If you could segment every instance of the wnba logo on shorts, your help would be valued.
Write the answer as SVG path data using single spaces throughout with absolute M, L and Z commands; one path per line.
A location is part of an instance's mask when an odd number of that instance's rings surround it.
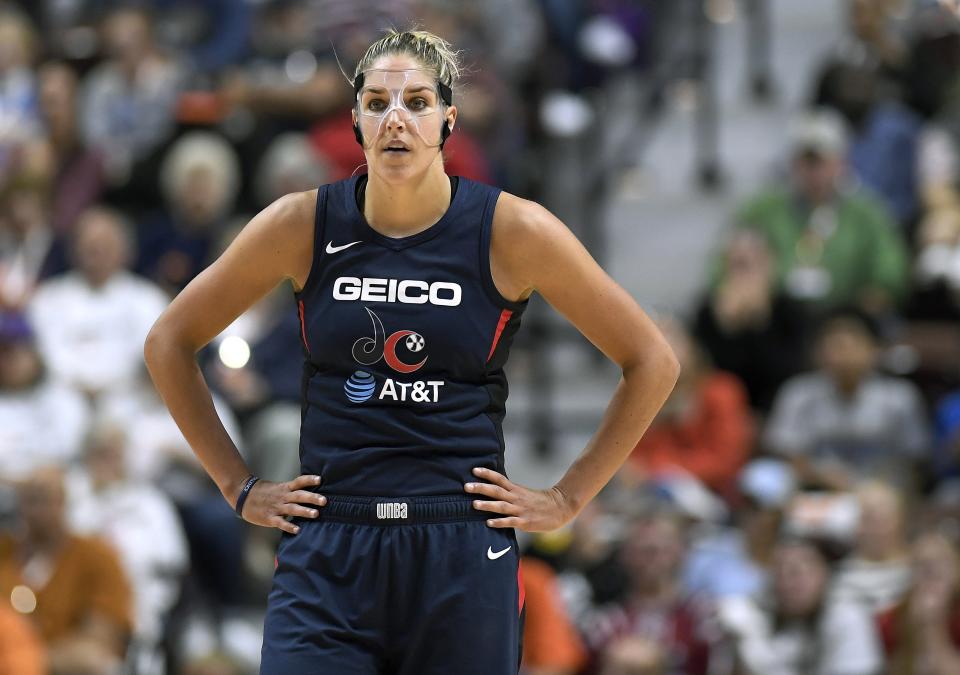
M 378 519 L 406 519 L 408 516 L 408 503 L 394 502 L 392 503 L 380 503 L 376 504 L 376 514 Z

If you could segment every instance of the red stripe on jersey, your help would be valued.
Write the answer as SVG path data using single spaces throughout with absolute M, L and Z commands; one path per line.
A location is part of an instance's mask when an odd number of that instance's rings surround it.
M 298 311 L 301 327 L 301 333 L 303 342 L 308 354 L 310 353 L 309 342 L 308 344 L 305 328 L 305 313 L 304 304 L 302 300 L 298 300 Z
M 493 355 L 502 333 L 507 323 L 512 315 L 512 311 L 507 309 L 503 309 L 499 321 L 488 356 L 487 361 L 488 363 Z
M 522 564 L 518 561 L 517 577 L 518 589 L 518 615 L 522 612 L 525 600 L 525 592 L 522 575 Z

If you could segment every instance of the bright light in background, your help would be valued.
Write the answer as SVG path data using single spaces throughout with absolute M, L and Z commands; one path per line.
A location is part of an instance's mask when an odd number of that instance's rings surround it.
M 28 587 L 21 585 L 17 585 L 12 590 L 10 597 L 10 601 L 13 608 L 18 612 L 22 614 L 29 614 L 35 611 L 37 604 L 37 600 L 33 591 Z
M 939 0 L 941 5 L 948 10 L 960 16 L 960 0 Z
M 244 367 L 249 360 L 251 352 L 250 348 L 247 342 L 241 338 L 236 336 L 228 336 L 221 343 L 218 350 L 218 354 L 223 364 L 230 368 L 237 369 Z
M 315 57 L 311 52 L 304 50 L 299 50 L 290 54 L 286 60 L 285 65 L 285 73 L 290 80 L 295 83 L 301 84 L 311 79 L 315 73 L 317 68 L 317 62 Z
M 705 0 L 704 11 L 709 20 L 718 24 L 726 24 L 735 20 L 737 16 L 737 4 L 736 0 Z

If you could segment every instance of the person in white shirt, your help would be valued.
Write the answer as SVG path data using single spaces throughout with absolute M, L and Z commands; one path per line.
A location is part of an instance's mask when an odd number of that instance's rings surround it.
M 82 441 L 89 423 L 90 413 L 88 404 L 77 392 L 48 378 L 33 340 L 33 334 L 26 320 L 22 315 L 11 313 L 0 313 L 0 483 L 20 480 L 40 467 L 51 464 L 66 465 L 78 457 Z
M 156 674 L 164 672 L 157 647 L 163 636 L 164 620 L 179 598 L 182 579 L 186 575 L 189 559 L 186 539 L 175 509 L 169 498 L 151 484 L 128 478 L 127 465 L 129 451 L 127 438 L 122 429 L 109 423 L 98 423 L 88 438 L 83 468 L 76 472 L 68 483 L 69 522 L 75 532 L 86 535 L 99 535 L 112 544 L 119 554 L 134 591 L 135 611 L 135 639 L 138 649 L 138 672 Z
M 93 207 L 78 218 L 72 250 L 74 270 L 41 284 L 28 307 L 28 312 L 37 333 L 41 353 L 53 376 L 96 399 L 100 394 L 130 388 L 142 368 L 142 344 L 151 326 L 169 302 L 167 296 L 153 283 L 128 271 L 127 267 L 132 259 L 133 243 L 129 230 L 118 213 L 102 207 Z

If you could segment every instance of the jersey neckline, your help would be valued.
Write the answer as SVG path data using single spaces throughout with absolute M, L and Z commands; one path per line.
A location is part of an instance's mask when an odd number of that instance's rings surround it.
M 358 232 L 358 236 L 365 237 L 370 241 L 375 242 L 394 250 L 400 250 L 432 239 L 441 233 L 450 223 L 453 219 L 454 211 L 462 200 L 461 194 L 465 191 L 466 184 L 464 177 L 458 177 L 459 185 L 452 197 L 451 202 L 438 221 L 424 230 L 415 234 L 402 237 L 390 237 L 375 230 L 367 221 L 355 198 L 358 181 L 366 177 L 363 173 L 350 179 L 349 187 L 346 191 L 347 207 L 355 215 L 355 222 Z

